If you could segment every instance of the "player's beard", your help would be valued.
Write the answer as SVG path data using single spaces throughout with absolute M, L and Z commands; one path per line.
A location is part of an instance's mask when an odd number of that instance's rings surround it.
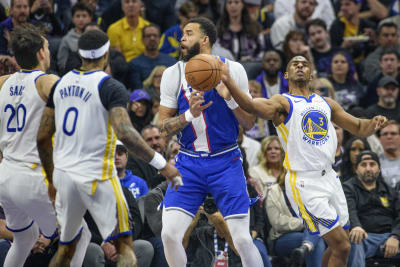
M 200 54 L 200 45 L 199 43 L 195 43 L 193 46 L 187 49 L 187 53 L 185 56 L 181 51 L 180 59 L 185 62 L 189 61 L 191 58 L 199 54 Z

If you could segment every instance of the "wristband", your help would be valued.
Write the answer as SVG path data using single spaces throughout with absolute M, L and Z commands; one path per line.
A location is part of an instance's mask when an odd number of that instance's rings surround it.
M 233 98 L 232 96 L 231 99 L 227 101 L 226 99 L 225 101 L 230 109 L 233 110 L 237 108 L 238 106 L 239 108 L 239 106 Z
M 184 114 L 185 119 L 188 123 L 189 122 L 193 121 L 194 117 L 189 108 Z
M 159 170 L 163 169 L 166 165 L 167 163 L 163 156 L 159 153 L 155 151 L 155 153 L 153 159 L 148 163 L 157 169 Z

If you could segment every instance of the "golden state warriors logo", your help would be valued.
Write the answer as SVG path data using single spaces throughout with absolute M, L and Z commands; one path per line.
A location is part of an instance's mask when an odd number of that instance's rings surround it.
M 322 112 L 318 110 L 308 110 L 304 115 L 301 123 L 302 129 L 305 135 L 303 138 L 304 141 L 313 145 L 320 145 L 325 144 L 328 137 L 327 135 L 328 131 L 328 121 L 326 115 Z

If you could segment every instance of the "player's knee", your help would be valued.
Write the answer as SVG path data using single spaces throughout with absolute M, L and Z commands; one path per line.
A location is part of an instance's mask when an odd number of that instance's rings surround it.
M 174 227 L 167 228 L 166 226 L 165 228 L 163 227 L 161 234 L 161 236 L 163 243 L 167 244 L 176 243 L 180 243 L 182 242 L 184 233 L 180 233 L 182 232 L 177 229 L 172 228 Z
M 348 239 L 344 239 L 337 242 L 334 248 L 332 248 L 334 252 L 335 252 L 339 255 L 341 255 L 345 256 L 349 255 L 351 249 L 351 245 L 349 240 Z
M 250 234 L 247 234 L 243 231 L 240 232 L 235 234 L 232 234 L 231 233 L 233 242 L 237 250 L 241 251 L 245 251 L 249 249 L 252 245 L 253 243 Z

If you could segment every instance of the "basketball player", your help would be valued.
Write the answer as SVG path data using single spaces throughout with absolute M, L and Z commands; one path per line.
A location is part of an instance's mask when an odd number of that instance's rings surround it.
M 11 36 L 11 45 L 17 62 L 22 69 L 14 74 L 0 77 L 0 108 L 1 112 L 0 119 L 0 149 L 4 155 L 4 159 L 0 167 L 0 202 L 5 212 L 7 229 L 13 232 L 13 241 L 4 263 L 5 267 L 18 267 L 23 265 L 39 235 L 39 230 L 45 238 L 52 239 L 57 236 L 56 216 L 49 197 L 43 169 L 41 165 L 35 141 L 39 125 L 41 115 L 45 107 L 51 88 L 59 78 L 55 75 L 48 75 L 44 72 L 50 67 L 50 57 L 47 40 L 41 35 L 37 29 L 30 25 L 23 25 L 15 28 Z M 85 227 L 84 236 L 79 243 L 82 247 L 86 248 L 90 241 L 91 236 L 89 230 Z M 73 259 L 72 266 L 81 266 L 85 255 L 85 249 Z M 50 192 L 54 193 L 51 177 L 47 179 Z
M 59 245 L 57 253 L 49 266 L 68 266 L 81 232 L 84 213 L 88 210 L 95 221 L 103 238 L 107 241 L 114 241 L 119 254 L 118 266 L 136 266 L 136 258 L 133 251 L 129 215 L 114 164 L 114 159 L 117 137 L 126 146 L 128 150 L 160 170 L 162 174 L 170 180 L 179 175 L 178 171 L 164 159 L 161 155 L 150 148 L 133 127 L 125 107 L 129 97 L 126 88 L 120 83 L 102 71 L 107 67 L 110 43 L 106 34 L 98 30 L 92 30 L 83 34 L 78 41 L 79 53 L 82 59 L 82 66 L 80 71 L 72 70 L 60 79 L 58 83 L 52 88 L 47 106 L 44 111 L 39 129 L 37 140 L 40 151 L 40 157 L 47 175 L 54 178 L 54 184 L 57 191 L 55 207 L 61 230 Z M 54 154 L 51 145 L 51 137 L 55 131 Z M 173 179 L 178 183 L 180 178 Z
M 178 191 L 167 190 L 164 201 L 162 237 L 166 258 L 170 266 L 186 266 L 187 260 L 182 241 L 185 232 L 203 201 L 208 193 L 212 194 L 219 209 L 227 222 L 235 247 L 240 254 L 243 265 L 247 267 L 253 267 L 264 266 L 261 257 L 252 240 L 249 230 L 249 198 L 247 194 L 241 159 L 241 154 L 237 144 L 238 128 L 240 123 L 245 129 L 249 129 L 253 126 L 255 117 L 245 112 L 239 108 L 234 100 L 226 101 L 221 95 L 226 96 L 222 86 L 203 93 L 198 93 L 187 84 L 184 73 L 185 63 L 192 57 L 200 53 L 205 54 L 210 54 L 212 45 L 216 42 L 216 29 L 213 23 L 208 19 L 199 17 L 190 20 L 184 27 L 181 42 L 182 60 L 165 70 L 161 83 L 161 100 L 159 112 L 159 123 L 163 134 L 169 136 L 177 134 L 181 148 L 176 159 L 176 166 L 182 175 L 184 186 L 180 187 Z M 249 94 L 247 76 L 245 70 L 239 63 L 222 59 L 230 67 L 231 75 L 235 79 L 234 84 L 240 88 L 244 94 Z M 216 257 L 216 261 L 227 263 L 228 259 Z M 216 253 L 222 257 L 224 253 Z
M 251 99 L 237 87 L 226 65 L 220 62 L 222 70 L 222 80 L 227 86 L 233 97 L 243 109 L 263 118 L 272 120 L 286 152 L 284 166 L 288 171 L 285 183 L 288 197 L 292 206 L 312 234 L 320 234 L 328 244 L 328 248 L 323 257 L 323 266 L 346 266 L 348 256 L 350 249 L 349 239 L 344 229 L 348 228 L 348 212 L 346 200 L 339 180 L 335 172 L 331 167 L 334 162 L 337 143 L 335 130 L 332 122 L 355 135 L 366 137 L 372 135 L 386 123 L 387 119 L 382 116 L 377 116 L 370 120 L 356 118 L 347 113 L 338 103 L 331 99 L 319 96 L 310 91 L 309 85 L 312 78 L 310 64 L 308 60 L 301 56 L 296 56 L 289 62 L 285 76 L 289 81 L 289 94 L 274 95 L 271 99 L 259 98 Z

